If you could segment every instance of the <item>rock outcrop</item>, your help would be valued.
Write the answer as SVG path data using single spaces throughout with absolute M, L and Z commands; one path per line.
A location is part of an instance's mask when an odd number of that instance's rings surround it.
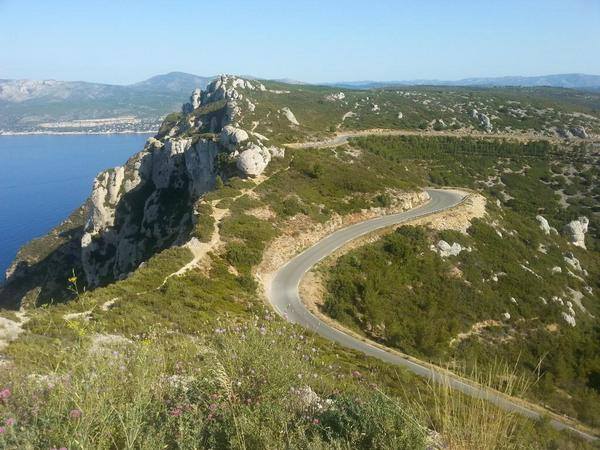
M 300 124 L 296 118 L 293 112 L 291 111 L 289 107 L 285 107 L 281 109 L 281 111 L 290 123 L 294 125 L 299 126 Z
M 582 139 L 586 139 L 589 137 L 584 127 L 580 126 L 574 126 L 569 129 L 572 135 L 573 135 Z
M 582 216 L 575 220 L 572 221 L 564 227 L 564 232 L 568 240 L 574 245 L 586 249 L 585 239 L 585 235 L 588 230 L 589 220 L 586 216 Z
M 325 99 L 332 102 L 344 100 L 346 96 L 345 95 L 343 92 L 338 92 L 340 93 L 333 93 L 326 96 Z
M 190 113 L 199 107 L 201 102 L 201 90 L 197 87 L 193 92 L 190 98 L 190 102 L 189 103 L 185 103 L 182 108 L 182 112 L 186 114 Z
M 553 233 L 557 233 L 557 230 L 553 227 L 550 226 L 548 221 L 547 220 L 547 219 L 540 215 L 536 215 L 536 220 L 538 220 L 540 228 L 544 233 L 544 234 L 548 235 L 552 232 Z
M 435 246 L 432 246 L 432 250 L 439 254 L 443 258 L 451 256 L 458 256 L 462 251 L 466 251 L 470 252 L 472 250 L 469 248 L 464 248 L 458 243 L 454 243 L 451 245 L 444 240 L 440 240 Z
M 242 176 L 257 176 L 263 172 L 273 157 L 284 157 L 284 151 L 276 147 L 265 147 L 240 126 L 247 102 L 239 103 L 244 97 L 241 91 L 264 91 L 264 85 L 225 75 L 211 82 L 205 91 L 194 90 L 189 101 L 182 108 L 183 115 L 175 122 L 166 122 L 157 136 L 148 140 L 143 150 L 135 155 L 123 166 L 103 172 L 96 178 L 89 201 L 88 215 L 81 239 L 81 263 L 88 285 L 95 286 L 124 276 L 157 251 L 179 242 L 186 237 L 194 221 L 192 204 L 201 196 L 213 188 L 220 169 L 217 159 L 234 162 Z M 298 123 L 289 109 L 283 108 L 291 123 Z
M 226 148 L 231 151 L 233 151 L 240 145 L 244 142 L 248 140 L 249 136 L 247 132 L 243 129 L 237 128 L 231 125 L 226 125 L 221 132 L 220 137 L 220 143 Z
M 473 109 L 471 113 L 471 116 L 475 119 L 479 120 L 480 126 L 484 128 L 487 132 L 491 132 L 493 128 L 490 118 L 485 114 L 481 112 L 479 112 L 475 109 Z
M 237 160 L 237 165 L 238 169 L 248 176 L 256 176 L 261 174 L 270 162 L 271 158 L 271 154 L 269 150 L 258 145 L 254 144 L 242 152 Z

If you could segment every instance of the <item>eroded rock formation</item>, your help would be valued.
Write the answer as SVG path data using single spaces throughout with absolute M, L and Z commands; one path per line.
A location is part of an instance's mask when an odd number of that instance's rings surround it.
M 95 286 L 125 276 L 155 252 L 180 241 L 186 237 L 193 223 L 193 203 L 202 195 L 213 188 L 220 169 L 218 159 L 231 160 L 243 176 L 258 176 L 264 171 L 273 156 L 283 157 L 284 151 L 275 147 L 266 148 L 239 125 L 244 115 L 243 90 L 262 91 L 261 84 L 230 76 L 221 76 L 211 83 L 203 93 L 197 88 L 182 109 L 182 116 L 176 121 L 164 124 L 157 136 L 148 140 L 143 150 L 135 155 L 123 166 L 102 172 L 95 180 L 89 203 L 88 214 L 81 240 L 81 262 L 88 286 Z

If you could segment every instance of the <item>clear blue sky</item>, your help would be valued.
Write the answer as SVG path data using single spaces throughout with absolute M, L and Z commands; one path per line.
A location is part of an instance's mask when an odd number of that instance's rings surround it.
M 452 79 L 481 76 L 524 75 L 576 72 L 600 74 L 600 0 L 370 0 L 195 0 L 191 1 L 125 0 L 0 0 L 0 78 L 17 78 L 77 80 L 117 83 L 135 82 L 156 74 L 177 70 L 203 75 L 223 73 L 249 74 L 266 78 L 287 77 L 311 82 L 343 80 L 397 80 L 423 78 Z

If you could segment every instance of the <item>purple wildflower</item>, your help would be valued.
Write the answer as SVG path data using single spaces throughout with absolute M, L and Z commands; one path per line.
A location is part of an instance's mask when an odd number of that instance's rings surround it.
M 8 399 L 11 395 L 11 393 L 10 389 L 6 388 L 5 388 L 1 390 L 0 391 L 0 400 L 4 400 Z

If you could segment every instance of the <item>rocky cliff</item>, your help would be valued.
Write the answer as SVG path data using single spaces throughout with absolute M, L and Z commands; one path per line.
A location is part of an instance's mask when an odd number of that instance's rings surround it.
M 217 176 L 224 178 L 235 176 L 250 177 L 260 175 L 273 157 L 283 157 L 283 149 L 262 145 L 268 138 L 243 129 L 240 124 L 246 111 L 253 111 L 255 104 L 244 95 L 249 92 L 266 90 L 261 83 L 224 75 L 217 78 L 203 91 L 197 89 L 191 94 L 190 102 L 183 105 L 181 112 L 169 115 L 165 120 L 158 134 L 147 141 L 143 149 L 128 160 L 125 165 L 104 171 L 96 177 L 90 197 L 82 209 L 82 216 L 86 219 L 76 227 L 78 231 L 72 234 L 68 247 L 70 265 L 83 274 L 87 287 L 93 287 L 124 277 L 154 253 L 169 246 L 185 242 L 195 221 L 193 204 L 204 194 L 214 188 Z M 42 262 L 18 258 L 7 274 L 7 286 L 27 273 L 29 281 L 35 266 Z
M 164 124 L 158 135 L 148 140 L 143 150 L 134 156 L 123 166 L 103 172 L 96 178 L 90 201 L 91 205 L 81 241 L 81 261 L 88 285 L 93 286 L 125 276 L 156 251 L 185 240 L 194 221 L 192 205 L 200 196 L 213 188 L 217 175 L 228 176 L 231 172 L 226 173 L 233 162 L 242 176 L 257 176 L 266 168 L 275 150 L 264 147 L 259 140 L 250 138 L 250 134 L 241 128 L 239 122 L 244 113 L 244 91 L 265 89 L 261 84 L 230 76 L 220 76 L 202 92 L 198 88 L 193 92 L 189 102 L 183 105 L 181 114 L 171 123 Z

